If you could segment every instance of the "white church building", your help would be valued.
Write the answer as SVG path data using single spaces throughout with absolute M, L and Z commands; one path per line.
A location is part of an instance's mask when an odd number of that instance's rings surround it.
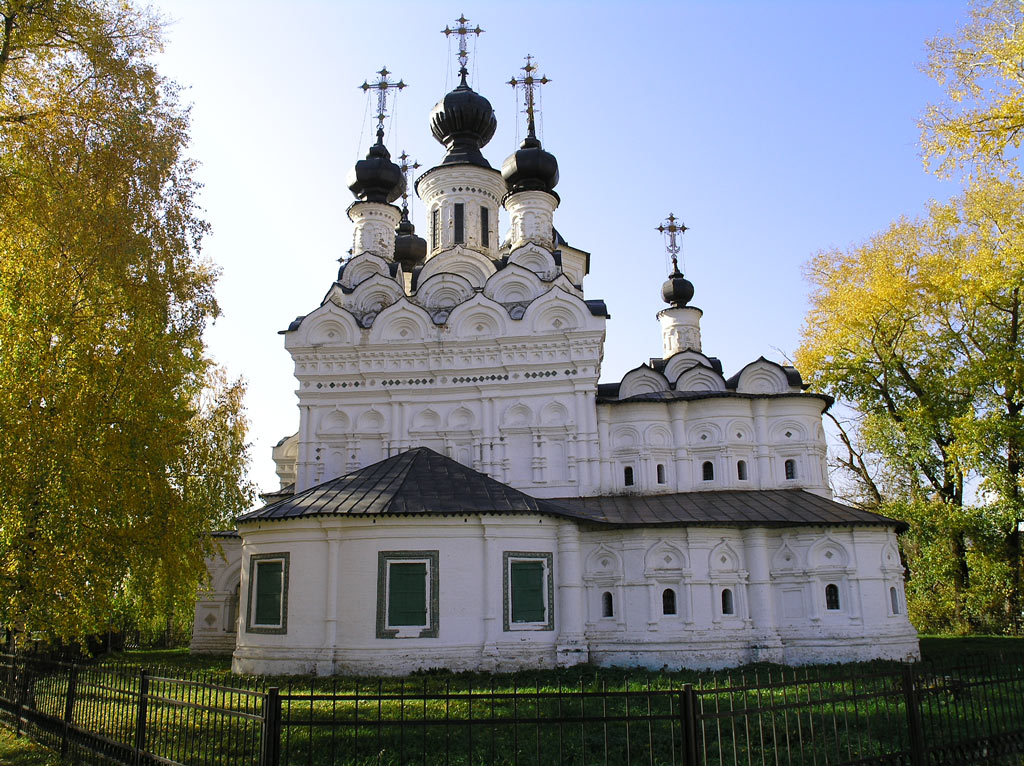
M 354 248 L 319 306 L 290 324 L 283 336 L 298 382 L 298 430 L 273 450 L 282 487 L 220 537 L 223 553 L 209 561 L 210 581 L 196 605 L 193 651 L 231 652 L 237 673 L 402 674 L 419 669 L 504 670 L 577 664 L 705 668 L 768 661 L 792 664 L 918 657 L 917 635 L 907 618 L 897 536 L 902 524 L 831 500 L 822 417 L 831 399 L 805 391 L 797 370 L 760 358 L 726 378 L 719 361 L 701 348 L 701 310 L 690 305 L 694 288 L 676 267 L 663 288 L 662 357 L 637 366 L 616 383 L 599 383 L 608 310 L 584 294 L 592 255 L 565 242 L 556 229 L 558 163 L 534 135 L 532 92 L 538 81 L 529 62 L 522 80 L 529 119 L 527 138 L 497 171 L 481 153 L 497 127 L 491 104 L 467 84 L 464 20 L 460 20 L 461 83 L 433 107 L 429 127 L 447 153 L 414 183 L 427 215 L 427 239 L 416 236 L 405 209 L 394 205 L 406 189 L 406 177 L 382 143 L 388 73 L 381 72 L 378 141 L 350 173 Z M 684 228 L 671 215 L 664 226 L 672 255 Z M 508 232 L 498 232 L 499 207 L 508 213 Z

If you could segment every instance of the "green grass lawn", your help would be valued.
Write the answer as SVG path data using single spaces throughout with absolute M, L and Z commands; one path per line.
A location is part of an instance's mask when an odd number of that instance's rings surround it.
M 59 766 L 62 762 L 58 756 L 40 745 L 33 742 L 25 736 L 15 737 L 14 732 L 4 726 L 0 726 L 0 764 L 7 766 Z
M 820 666 L 795 669 L 762 664 L 715 672 L 578 667 L 563 669 L 501 674 L 432 671 L 403 678 L 301 677 L 242 678 L 230 676 L 230 656 L 194 655 L 183 649 L 127 652 L 102 658 L 98 668 L 80 673 L 81 719 L 119 742 L 131 733 L 133 718 L 121 720 L 123 732 L 112 729 L 108 712 L 122 693 L 138 685 L 137 665 L 150 672 L 149 747 L 169 759 L 209 731 L 234 730 L 234 739 L 218 735 L 211 763 L 238 764 L 247 742 L 255 741 L 258 726 L 249 719 L 216 719 L 180 703 L 212 704 L 258 713 L 261 697 L 229 689 L 203 687 L 193 681 L 212 680 L 219 686 L 281 687 L 285 724 L 282 743 L 284 762 L 362 765 L 430 761 L 434 753 L 453 753 L 452 763 L 505 763 L 513 753 L 521 764 L 542 764 L 555 753 L 560 764 L 584 764 L 607 757 L 611 762 L 672 760 L 681 742 L 678 721 L 679 689 L 688 682 L 696 686 L 706 718 L 701 723 L 713 761 L 731 762 L 736 754 L 770 747 L 797 748 L 802 755 L 822 762 L 875 756 L 903 748 L 904 700 L 899 686 L 900 668 L 889 662 Z M 1000 637 L 928 637 L 921 638 L 923 659 L 947 665 L 979 655 L 989 658 L 984 665 L 1007 677 L 994 686 L 971 688 L 943 672 L 923 671 L 926 699 L 922 714 L 933 742 L 944 742 L 964 725 L 977 736 L 1004 730 L 993 724 L 991 710 L 1014 709 L 1022 691 L 1024 639 Z M 36 704 L 61 710 L 61 686 L 40 681 L 34 687 Z M 547 723 L 568 716 L 578 717 L 573 723 Z

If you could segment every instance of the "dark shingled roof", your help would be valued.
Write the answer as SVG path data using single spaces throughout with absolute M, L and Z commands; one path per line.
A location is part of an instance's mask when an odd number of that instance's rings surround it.
M 906 523 L 861 510 L 798 489 L 742 491 L 730 490 L 649 495 L 624 495 L 546 499 L 535 498 L 426 448 L 412 449 L 239 516 L 238 523 L 330 515 L 366 515 L 538 513 L 605 525 L 626 526 L 678 525 L 729 526 L 868 525 L 893 526 L 902 532 Z
M 784 526 L 807 525 L 870 525 L 893 526 L 902 532 L 908 526 L 903 522 L 851 507 L 803 490 L 760 490 L 750 491 L 728 490 L 650 495 L 623 495 L 556 499 L 557 503 L 586 515 L 593 520 L 615 525 L 636 526 L 664 525 Z
M 564 517 L 587 519 L 586 515 L 553 502 L 532 497 L 427 448 L 422 447 L 407 451 L 242 515 L 236 520 L 240 523 L 337 514 L 364 515 L 498 513 L 540 513 Z

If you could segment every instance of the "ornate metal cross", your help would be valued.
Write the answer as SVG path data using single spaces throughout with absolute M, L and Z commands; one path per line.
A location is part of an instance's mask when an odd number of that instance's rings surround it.
M 657 230 L 662 233 L 665 239 L 666 249 L 671 258 L 673 268 L 673 272 L 678 272 L 678 255 L 681 249 L 681 244 L 677 238 L 681 236 L 688 228 L 672 214 L 670 213 L 666 221 L 657 227 Z
M 457 57 L 460 64 L 460 68 L 459 73 L 462 80 L 461 84 L 466 85 L 468 55 L 467 38 L 470 34 L 478 36 L 486 30 L 481 29 L 478 24 L 474 29 L 469 27 L 469 20 L 465 18 L 464 14 L 461 14 L 459 18 L 455 20 L 457 26 L 453 29 L 446 25 L 442 32 L 448 37 L 453 34 L 459 36 L 459 46 Z
M 387 116 L 387 98 L 392 91 L 399 91 L 408 86 L 401 80 L 395 82 L 387 78 L 393 73 L 387 70 L 385 65 L 378 73 L 379 77 L 375 83 L 365 81 L 360 87 L 365 93 L 372 89 L 377 91 L 377 137 L 382 139 L 384 134 L 383 127 L 384 120 Z
M 526 64 L 521 68 L 525 75 L 520 78 L 513 77 L 508 83 L 515 89 L 522 87 L 524 92 L 524 110 L 528 117 L 528 135 L 535 138 L 535 89 L 552 81 L 543 75 L 538 77 L 534 74 L 538 67 L 534 65 L 532 56 L 528 54 L 525 58 Z
M 410 187 L 410 174 L 421 166 L 418 162 L 414 160 L 403 150 L 399 158 L 399 167 L 406 180 L 405 188 L 401 196 L 403 212 L 408 212 L 408 190 Z

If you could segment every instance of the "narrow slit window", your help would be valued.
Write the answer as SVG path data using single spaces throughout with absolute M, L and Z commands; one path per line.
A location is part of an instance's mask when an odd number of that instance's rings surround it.
M 614 602 L 612 593 L 607 591 L 602 594 L 602 617 L 606 618 L 610 618 L 614 616 Z
M 788 480 L 792 480 L 796 479 L 796 463 L 794 459 L 789 459 L 785 461 L 784 467 L 785 473 L 785 478 Z
M 459 244 L 465 244 L 464 214 L 464 203 L 455 203 L 453 215 L 454 223 L 454 243 Z
M 840 596 L 838 586 L 830 583 L 826 586 L 825 591 L 826 610 L 832 611 L 836 611 L 840 610 Z
M 629 466 L 624 468 L 624 486 L 630 486 L 634 485 L 634 477 L 633 468 Z
M 665 466 L 662 464 L 657 464 L 656 469 L 656 478 L 658 484 L 666 484 L 666 475 Z
M 437 250 L 440 245 L 440 211 L 438 208 L 434 208 L 432 212 L 431 223 L 431 233 L 432 249 Z
M 746 461 L 740 460 L 737 464 L 737 476 L 738 480 L 743 481 L 747 481 L 747 470 Z
M 480 239 L 482 247 L 489 247 L 489 209 L 485 206 L 481 206 L 480 211 Z
M 892 614 L 896 615 L 900 614 L 898 594 L 896 587 L 890 587 L 889 590 Z
M 663 615 L 677 615 L 676 595 L 675 590 L 668 588 L 663 591 L 662 600 L 662 605 Z
M 702 476 L 704 481 L 714 481 L 714 464 L 710 461 L 705 461 L 702 466 Z
M 735 612 L 733 593 L 731 589 L 727 588 L 722 590 L 721 597 L 722 615 L 733 615 Z

